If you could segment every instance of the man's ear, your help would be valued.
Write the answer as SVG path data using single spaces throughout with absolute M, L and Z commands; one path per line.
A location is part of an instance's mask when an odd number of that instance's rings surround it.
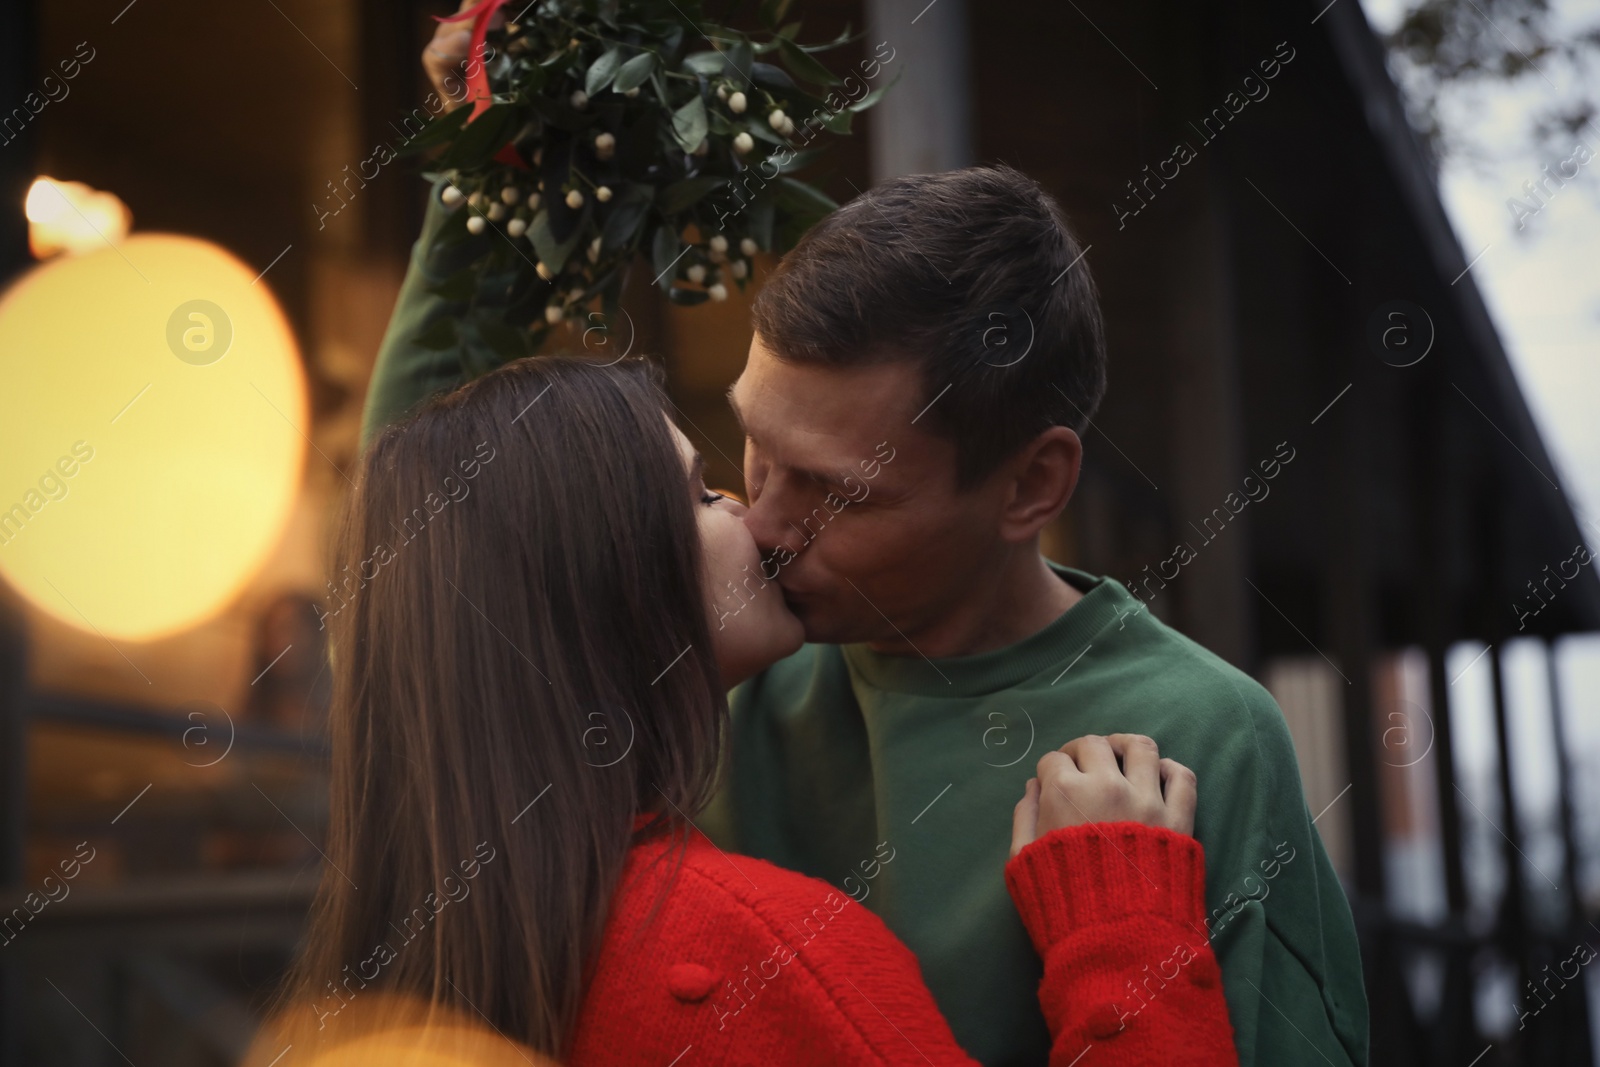
M 1000 533 L 1004 541 L 1022 543 L 1035 536 L 1065 508 L 1077 485 L 1082 461 L 1082 443 L 1077 433 L 1067 427 L 1058 425 L 1045 430 L 1025 446 L 1002 467 L 1003 475 L 1007 480 L 1005 501 L 1002 509 Z

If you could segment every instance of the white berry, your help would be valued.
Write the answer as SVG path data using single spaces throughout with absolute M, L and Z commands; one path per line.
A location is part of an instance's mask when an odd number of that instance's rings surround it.
M 574 189 L 568 192 L 564 201 L 568 207 L 575 210 L 581 207 L 584 201 L 583 193 L 580 190 Z
M 787 117 L 781 109 L 775 109 L 769 115 L 769 125 L 775 130 L 782 130 Z
M 507 185 L 501 189 L 500 196 L 504 204 L 511 205 L 517 203 L 521 194 L 519 189 L 515 186 Z
M 757 244 L 751 237 L 744 237 L 740 243 L 740 249 L 742 254 L 747 257 L 753 257 L 760 250 Z
M 729 246 L 728 239 L 724 236 L 720 234 L 711 237 L 709 244 L 712 251 L 716 253 L 725 253 Z
M 734 261 L 731 265 L 731 273 L 735 279 L 743 280 L 748 275 L 748 264 L 746 260 L 741 259 Z
M 740 132 L 733 140 L 733 146 L 736 152 L 742 155 L 750 152 L 754 146 L 754 141 L 752 136 L 747 132 Z
M 480 215 L 473 215 L 467 219 L 466 226 L 468 232 L 475 235 L 483 233 L 486 228 L 487 223 L 484 217 Z
M 447 185 L 441 192 L 441 202 L 448 206 L 454 206 L 462 202 L 465 198 L 460 189 L 454 185 Z
M 728 296 L 728 292 L 725 286 L 720 282 L 709 287 L 707 291 L 710 297 L 714 301 L 722 301 L 726 300 Z
M 686 271 L 686 276 L 689 281 L 694 284 L 700 284 L 704 282 L 706 275 L 706 266 L 699 264 L 693 264 Z
M 558 304 L 551 304 L 546 307 L 545 315 L 547 323 L 552 325 L 560 323 L 564 317 L 564 309 Z
M 505 217 L 507 210 L 506 206 L 499 203 L 489 205 L 486 215 L 490 221 L 499 221 Z
M 584 90 L 580 89 L 573 92 L 570 97 L 570 103 L 573 108 L 577 110 L 583 110 L 587 105 L 589 99 L 587 94 Z
M 624 91 L 623 95 L 629 99 L 634 99 L 638 97 L 640 93 L 640 88 L 637 86 Z
M 597 188 L 595 194 L 597 200 L 603 203 L 612 199 L 613 193 L 609 186 L 603 186 Z
M 536 272 L 542 280 L 549 281 L 553 279 L 554 274 L 545 262 L 541 261 L 536 263 Z
M 745 112 L 747 108 L 747 98 L 743 92 L 737 91 L 729 96 L 727 100 L 728 107 L 733 113 L 738 114 Z
M 510 220 L 506 226 L 506 231 L 511 237 L 516 238 L 523 236 L 527 228 L 527 220 L 518 217 Z
M 594 143 L 597 156 L 603 160 L 610 159 L 614 154 L 616 143 L 616 139 L 614 135 L 608 132 L 604 132 L 596 136 Z

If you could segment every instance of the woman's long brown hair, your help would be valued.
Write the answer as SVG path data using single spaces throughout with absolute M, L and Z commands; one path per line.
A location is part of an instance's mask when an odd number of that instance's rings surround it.
M 276 1008 L 294 1027 L 321 1030 L 368 990 L 475 1009 L 506 1035 L 553 1056 L 564 1056 L 638 812 L 692 815 L 711 798 L 727 710 L 711 648 L 699 575 L 701 558 L 687 476 L 667 425 L 658 374 L 636 360 L 610 367 L 571 357 L 542 357 L 512 363 L 432 403 L 372 442 L 340 521 L 330 610 L 333 666 L 331 804 L 322 878 L 304 943 Z

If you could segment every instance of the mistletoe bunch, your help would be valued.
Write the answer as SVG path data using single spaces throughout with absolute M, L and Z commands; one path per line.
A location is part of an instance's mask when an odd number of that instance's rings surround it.
M 435 291 L 468 302 L 475 333 L 506 360 L 536 351 L 550 329 L 598 302 L 606 322 L 616 313 L 626 271 L 641 255 L 648 258 L 656 283 L 679 305 L 727 298 L 729 281 L 743 288 L 759 251 L 782 252 L 836 204 L 821 192 L 791 175 L 819 157 L 816 138 L 849 133 L 853 115 L 875 104 L 889 85 L 866 89 L 884 65 L 875 59 L 847 78 L 830 70 L 816 55 L 847 43 L 850 33 L 817 46 L 798 44 L 799 23 L 782 24 L 790 0 L 762 0 L 756 17 L 764 31 L 753 34 L 705 19 L 699 0 L 540 0 L 501 29 L 488 30 L 487 19 L 500 4 L 487 0 L 472 12 L 483 59 L 475 103 L 436 118 L 407 145 L 408 152 L 437 151 L 434 166 L 445 204 L 458 208 L 438 240 L 461 243 L 461 268 Z M 458 343 L 455 324 L 445 322 L 428 342 L 442 348 Z

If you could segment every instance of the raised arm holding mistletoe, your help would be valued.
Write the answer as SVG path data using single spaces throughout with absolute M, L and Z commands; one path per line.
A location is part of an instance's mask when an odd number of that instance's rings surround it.
M 474 328 L 463 332 L 456 317 L 439 317 L 423 343 L 438 350 L 463 345 L 490 348 L 470 361 L 480 369 L 538 351 L 551 329 L 597 302 L 605 321 L 616 313 L 626 272 L 642 252 L 657 284 L 679 305 L 727 298 L 729 282 L 744 286 L 758 251 L 783 252 L 835 203 L 792 175 L 820 157 L 819 137 L 849 132 L 853 115 L 873 105 L 892 82 L 884 76 L 895 52 L 885 43 L 848 75 L 831 70 L 817 56 L 850 40 L 849 32 L 821 45 L 798 44 L 799 22 L 783 23 L 788 0 L 762 0 L 757 15 L 766 31 L 756 36 L 706 19 L 697 0 L 476 0 L 441 22 L 422 58 L 442 103 L 439 116 L 407 144 L 407 153 L 436 152 L 432 162 L 441 203 L 454 212 L 435 240 L 465 246 L 453 253 L 460 265 L 433 289 L 444 298 L 467 301 Z

